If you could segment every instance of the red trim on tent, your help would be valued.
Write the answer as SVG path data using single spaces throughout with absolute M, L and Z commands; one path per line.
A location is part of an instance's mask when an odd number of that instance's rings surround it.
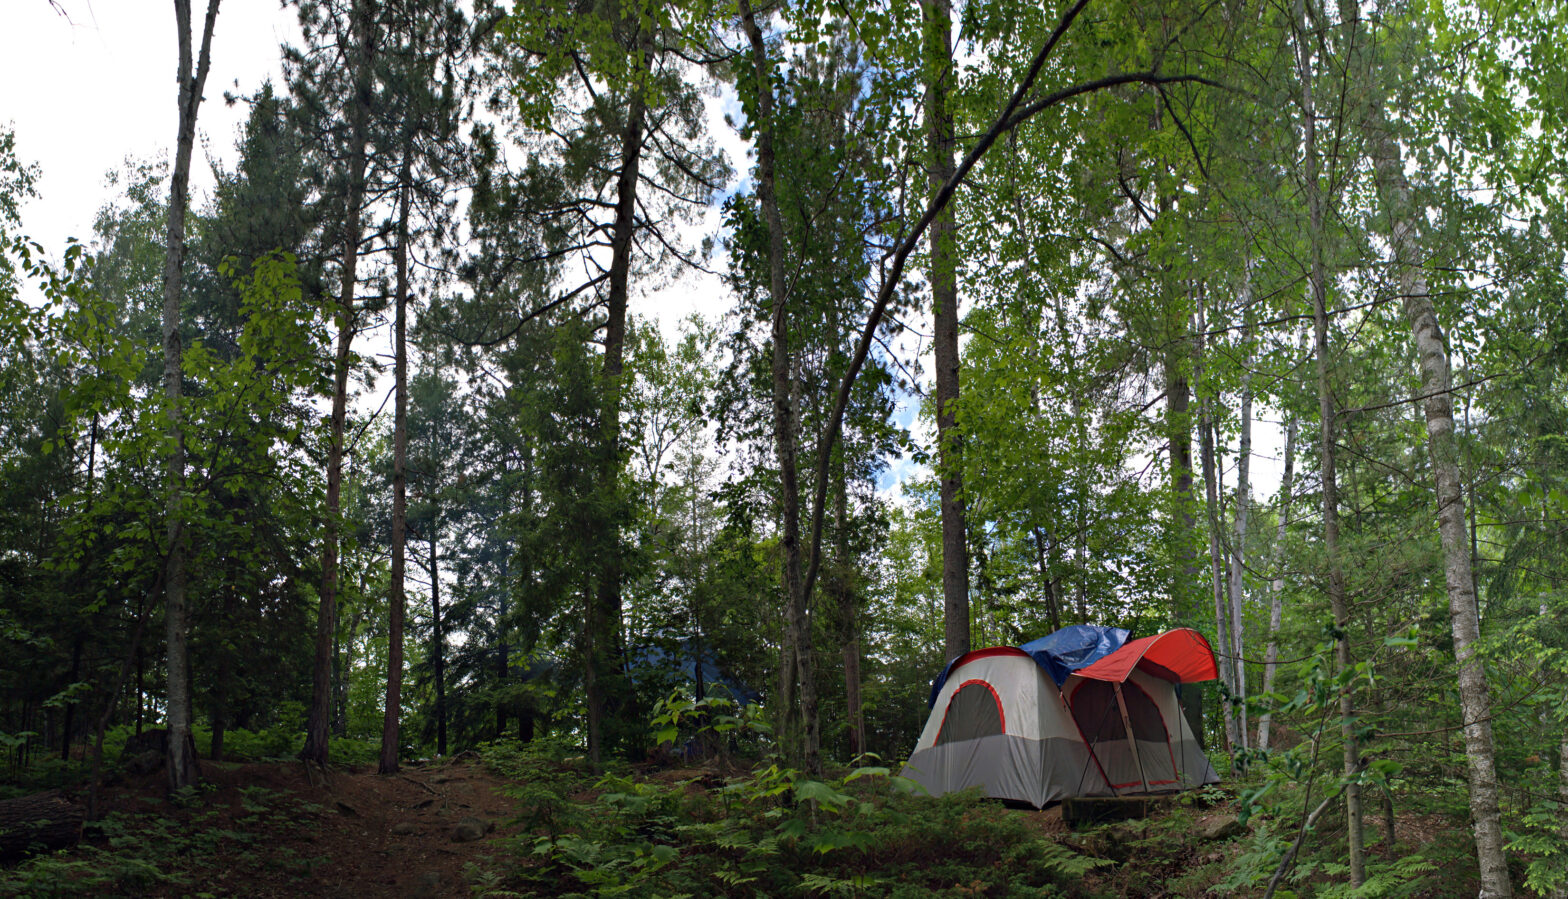
M 1217 679 L 1218 671 L 1212 649 L 1201 633 L 1188 628 L 1178 628 L 1158 635 L 1131 641 L 1089 666 L 1074 672 L 1077 677 L 1120 683 L 1125 682 L 1133 669 L 1138 666 L 1151 674 L 1182 684 Z
M 1002 734 L 1006 734 L 1005 719 L 1005 712 L 997 692 L 993 686 L 986 681 L 977 678 L 964 681 L 955 689 L 943 713 L 943 719 L 933 743 L 933 746 L 941 743 L 942 732 L 945 727 L 946 719 L 954 697 L 965 688 L 977 684 L 983 686 L 991 695 L 996 705 Z M 988 652 L 988 650 L 982 650 L 978 652 Z
M 1017 647 L 1005 646 L 996 646 L 968 652 L 958 658 L 951 666 L 951 671 L 956 671 L 963 665 L 976 660 L 989 657 L 1016 655 L 1033 660 L 1030 655 Z

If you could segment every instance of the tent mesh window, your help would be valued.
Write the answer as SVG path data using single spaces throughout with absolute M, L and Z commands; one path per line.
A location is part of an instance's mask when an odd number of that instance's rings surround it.
M 1113 788 L 1123 788 L 1139 782 L 1130 758 L 1123 758 L 1126 742 L 1126 733 L 1112 683 L 1087 679 L 1073 691 L 1071 699 L 1072 712 L 1085 738 L 1107 769 Z M 1135 742 L 1143 745 L 1139 751 L 1142 774 L 1150 786 L 1164 785 L 1176 782 L 1175 764 L 1163 718 L 1154 702 L 1142 688 L 1129 682 L 1123 685 L 1123 699 Z
M 935 741 L 936 745 L 975 739 L 1004 733 L 1005 721 L 999 698 L 992 686 L 985 681 L 976 679 L 964 682 L 950 699 Z
M 1112 684 L 1096 680 L 1086 680 L 1080 684 L 1071 697 L 1072 710 L 1086 740 L 1090 742 L 1125 740 L 1126 735 Z M 1130 683 L 1124 685 L 1123 696 L 1135 740 L 1146 741 L 1167 742 L 1168 738 L 1162 717 L 1154 703 L 1140 687 Z

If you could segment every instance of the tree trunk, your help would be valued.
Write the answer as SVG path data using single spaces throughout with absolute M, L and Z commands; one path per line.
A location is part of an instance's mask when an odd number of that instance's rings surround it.
M 1197 625 L 1200 619 L 1199 603 L 1193 595 L 1199 575 L 1193 535 L 1196 528 L 1191 445 L 1192 425 L 1190 410 L 1191 389 L 1185 366 L 1186 342 L 1172 342 L 1163 360 L 1166 395 L 1166 426 L 1172 484 L 1173 519 L 1171 540 L 1176 548 L 1171 585 L 1172 615 L 1178 625 Z M 1201 747 L 1205 746 L 1205 730 L 1203 724 L 1203 691 L 1195 687 L 1181 692 L 1182 711 Z
M 962 444 L 955 413 L 960 391 L 956 233 L 956 210 L 948 203 L 934 216 L 929 227 L 936 412 L 943 574 L 945 657 L 950 660 L 969 651 L 971 644 L 965 501 L 962 490 Z M 955 172 L 953 120 L 948 101 L 953 75 L 951 24 L 951 0 L 920 0 L 924 21 L 925 105 L 930 191 L 933 200 Z
M 0 862 L 9 862 L 25 857 L 37 848 L 50 851 L 74 845 L 79 841 L 85 816 L 83 807 L 67 800 L 56 790 L 7 800 L 0 801 Z
M 1563 823 L 1559 835 L 1561 839 L 1568 840 L 1568 725 L 1562 731 L 1559 747 L 1559 782 L 1558 787 L 1559 809 L 1559 820 Z M 1568 899 L 1568 883 L 1555 888 L 1553 899 Z
M 164 384 L 171 451 L 167 463 L 165 592 L 168 726 L 171 736 L 168 769 L 170 790 L 177 790 L 195 783 L 200 773 L 187 747 L 191 724 L 188 646 L 189 620 L 186 592 L 186 567 L 188 547 L 183 416 L 183 347 L 181 333 L 181 301 L 189 178 L 198 111 L 210 65 L 210 48 L 220 0 L 209 0 L 198 59 L 193 68 L 190 0 L 175 0 L 179 53 L 178 86 L 179 121 L 175 163 L 171 178 L 163 285 L 162 329 L 164 356 Z
M 95 412 L 91 417 L 88 453 L 87 480 L 85 514 L 90 518 L 92 512 L 95 495 L 96 452 L 99 434 L 99 416 Z M 62 760 L 69 761 L 74 718 L 78 703 L 74 700 L 66 706 L 63 727 L 63 735 Z M 73 643 L 70 683 L 76 683 L 80 673 L 81 655 L 84 643 L 83 635 L 78 633 Z M 83 756 L 85 761 L 87 750 L 87 735 L 83 734 Z M 78 573 L 85 577 L 85 559 L 82 567 Z
M 1039 574 L 1043 597 L 1046 601 L 1047 619 L 1052 632 L 1062 628 L 1061 615 L 1063 603 L 1060 586 L 1060 578 L 1053 575 L 1053 567 L 1055 541 L 1050 539 L 1052 549 L 1048 551 L 1047 545 L 1048 541 L 1043 529 L 1037 526 L 1031 529 L 1035 545 L 1037 570 Z
M 73 723 L 77 706 L 77 701 L 73 700 L 66 705 L 63 717 L 60 746 L 62 761 L 69 761 L 72 738 Z M 83 644 L 83 638 L 78 634 L 73 641 L 71 659 L 71 666 L 67 682 L 73 685 L 78 682 Z
M 502 588 L 498 591 L 499 605 L 496 621 L 496 662 L 495 671 L 498 689 L 504 693 L 509 680 L 509 665 L 510 647 L 507 638 L 509 612 L 508 603 L 512 588 L 510 583 L 509 568 L 510 553 L 503 550 L 500 555 L 501 581 Z M 495 706 L 496 722 L 494 739 L 499 740 L 504 736 L 507 716 L 506 702 L 500 699 Z M 501 476 L 501 481 L 504 486 L 503 499 L 503 509 L 512 509 L 510 472 L 503 457 Z M 524 507 L 528 508 L 526 501 Z
M 1336 667 L 1341 674 L 1352 665 L 1348 636 L 1349 617 L 1347 591 L 1339 556 L 1338 494 L 1336 472 L 1336 413 L 1331 381 L 1328 341 L 1327 278 L 1324 261 L 1324 203 L 1319 182 L 1319 161 L 1316 144 L 1316 111 L 1313 96 L 1313 71 L 1307 39 L 1305 0 L 1294 0 L 1293 23 L 1301 97 L 1305 171 L 1304 182 L 1310 217 L 1310 284 L 1313 303 L 1314 336 L 1320 421 L 1320 470 L 1325 561 L 1328 571 L 1329 593 L 1336 634 Z M 1344 788 L 1351 886 L 1359 887 L 1365 880 L 1363 813 L 1359 784 L 1351 783 Z M 1341 687 L 1339 702 L 1345 777 L 1356 777 L 1359 771 L 1359 750 L 1355 733 L 1354 706 L 1350 691 Z
M 437 729 L 437 755 L 444 758 L 447 754 L 447 726 L 445 680 L 445 648 L 440 597 L 438 559 L 437 518 L 432 514 L 429 538 L 429 571 L 432 608 L 434 682 L 436 695 L 435 710 Z
M 313 688 L 302 759 L 324 765 L 328 762 L 332 696 L 332 645 L 336 633 L 339 584 L 341 492 L 348 386 L 352 361 L 351 346 L 355 330 L 355 301 L 367 162 L 368 122 L 372 88 L 371 66 L 374 43 L 373 3 L 369 0 L 355 0 L 352 9 L 353 94 L 349 102 L 350 137 L 347 192 L 342 240 L 341 286 L 334 320 L 337 333 L 334 363 L 334 380 L 327 459 L 326 505 L 322 555 L 322 578 L 313 665 Z
M 1223 559 L 1219 536 L 1220 520 L 1215 451 L 1214 424 L 1210 418 L 1210 404 L 1204 400 L 1201 426 L 1201 463 L 1205 483 L 1210 555 L 1210 581 L 1215 610 L 1216 639 L 1221 649 L 1217 658 L 1221 684 L 1226 688 L 1226 694 L 1234 694 L 1233 660 L 1229 648 L 1231 644 L 1226 612 Z M 1221 704 L 1227 752 L 1234 752 L 1239 746 L 1232 700 L 1229 695 L 1222 695 Z
M 1248 532 L 1250 500 L 1250 467 L 1253 394 L 1251 384 L 1252 351 L 1251 294 L 1250 282 L 1241 295 L 1248 322 L 1244 336 L 1248 346 L 1244 359 L 1241 385 L 1240 422 L 1233 541 L 1231 548 L 1228 586 L 1231 621 L 1230 628 L 1233 682 L 1238 749 L 1247 750 L 1249 728 L 1246 707 L 1245 614 L 1245 548 Z M 1250 271 L 1244 276 L 1250 278 Z
M 783 527 L 781 541 L 784 559 L 784 588 L 786 600 L 785 655 L 781 685 L 785 692 L 786 750 L 812 775 L 821 772 L 817 723 L 811 624 L 802 574 L 796 432 L 790 374 L 784 232 L 776 195 L 771 74 L 764 39 L 747 0 L 740 0 L 739 11 L 751 45 L 753 73 L 758 94 L 757 153 L 757 191 L 768 228 L 769 294 L 771 303 L 772 373 L 775 443 L 780 467 Z M 795 706 L 792 693 L 799 687 L 799 707 Z
M 404 652 L 403 641 L 406 600 L 407 510 L 407 356 L 406 335 L 409 286 L 408 257 L 411 155 L 411 141 L 405 141 L 399 179 L 397 232 L 394 250 L 395 282 L 395 321 L 394 330 L 395 378 L 393 480 L 387 679 L 381 749 L 378 770 L 383 775 L 397 773 L 399 766 L 400 716 Z
M 835 554 L 836 584 L 841 632 L 841 653 L 844 669 L 847 726 L 850 745 L 850 759 L 856 758 L 866 751 L 861 693 L 859 647 L 858 596 L 852 573 L 854 569 L 848 537 L 849 526 L 846 470 L 842 453 L 836 467 L 835 506 Z
M 1292 414 L 1287 423 L 1283 473 L 1280 491 L 1280 508 L 1275 541 L 1271 554 L 1270 569 L 1273 574 L 1270 586 L 1270 615 L 1267 647 L 1264 662 L 1262 692 L 1266 695 L 1272 693 L 1277 668 L 1278 648 L 1277 634 L 1282 622 L 1284 574 L 1284 548 L 1293 500 L 1294 458 L 1299 422 Z M 1270 748 L 1271 707 L 1260 716 L 1257 745 L 1258 749 L 1265 752 Z
M 100 810 L 98 801 L 102 780 L 102 763 L 104 738 L 115 709 L 121 687 L 134 664 L 137 676 L 137 705 L 135 735 L 139 737 L 142 732 L 141 721 L 141 643 L 149 611 L 149 605 L 145 596 L 138 601 L 136 622 L 131 635 L 130 645 L 125 658 L 105 693 L 104 707 L 96 723 L 94 734 L 94 745 L 89 784 L 87 814 L 89 820 L 98 820 Z M 161 586 L 161 581 L 147 592 L 154 595 Z
M 229 699 L 232 691 L 233 669 L 233 652 L 222 652 L 218 658 L 214 680 L 209 753 L 209 760 L 221 762 L 225 733 L 230 720 Z M 228 623 L 235 622 L 238 612 L 238 587 L 231 583 L 225 590 L 225 599 L 223 607 L 223 620 Z
M 1416 231 L 1416 212 L 1404 173 L 1401 152 L 1390 131 L 1379 99 L 1372 105 L 1369 128 L 1373 135 L 1374 170 L 1377 187 L 1390 224 L 1390 241 L 1405 313 L 1411 327 L 1420 370 L 1424 413 L 1437 502 L 1437 524 L 1442 549 L 1455 655 L 1459 670 L 1459 688 L 1468 770 L 1470 808 L 1480 869 L 1483 897 L 1495 899 L 1512 896 L 1500 819 L 1500 803 L 1491 720 L 1489 687 L 1475 645 L 1479 638 L 1479 619 L 1455 434 L 1450 360 L 1427 284 Z
M 603 432 L 601 483 L 606 496 L 613 495 L 621 474 L 620 415 L 630 268 L 636 224 L 637 190 L 645 130 L 647 84 L 635 83 L 631 86 L 617 184 L 617 204 L 611 239 L 611 262 L 608 279 L 603 371 L 606 392 L 601 421 Z M 588 734 L 590 759 L 595 768 L 602 764 L 605 716 L 620 716 L 624 702 L 621 633 L 622 601 L 622 572 L 619 515 L 612 515 L 606 526 L 602 574 L 587 617 L 587 664 L 592 670 L 588 682 Z M 645 66 L 652 47 L 648 35 L 638 38 Z

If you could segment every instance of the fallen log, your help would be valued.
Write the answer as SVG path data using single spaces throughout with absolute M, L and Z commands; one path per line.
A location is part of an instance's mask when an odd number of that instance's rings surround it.
M 49 791 L 0 802 L 0 861 L 13 861 L 37 851 L 47 851 L 74 845 L 80 839 L 85 813 L 83 806 L 70 802 L 57 791 Z

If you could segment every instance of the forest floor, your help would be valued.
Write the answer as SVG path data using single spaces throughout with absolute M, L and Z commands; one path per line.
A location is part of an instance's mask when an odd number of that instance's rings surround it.
M 104 821 L 88 827 L 79 847 L 56 857 L 31 883 L 0 883 L 0 894 L 14 888 L 22 895 L 239 896 L 422 897 L 467 896 L 500 851 L 499 841 L 515 828 L 516 802 L 501 794 L 505 782 L 470 756 L 439 765 L 407 766 L 395 777 L 378 776 L 374 767 L 320 770 L 300 762 L 202 763 L 203 784 L 187 803 L 166 802 L 162 772 L 126 778 L 104 790 Z
M 493 746 L 484 763 L 470 753 L 440 763 L 407 765 L 396 777 L 378 776 L 373 767 L 320 769 L 295 761 L 203 763 L 203 785 L 181 803 L 166 799 L 162 772 L 120 777 L 104 794 L 104 816 L 74 849 L 0 870 L 0 896 L 214 896 L 449 897 L 479 895 L 781 895 L 1183 897 L 1259 894 L 1258 865 L 1272 869 L 1268 824 L 1240 824 L 1232 790 L 1210 789 L 1161 800 L 1148 818 L 1072 830 L 1057 805 L 1042 811 L 1011 809 L 971 796 L 893 799 L 878 778 L 849 776 L 813 785 L 793 780 L 788 788 L 811 803 L 778 804 L 776 769 L 715 765 L 691 767 L 643 765 L 601 778 L 589 774 L 580 758 L 551 759 Z M 1413 810 L 1398 818 L 1399 842 L 1389 849 L 1378 839 L 1371 851 L 1393 894 L 1433 897 L 1475 895 L 1469 870 L 1403 860 L 1463 856 L 1461 821 Z M 1324 833 L 1326 858 L 1303 864 L 1293 887 L 1308 894 L 1336 882 L 1332 833 Z

